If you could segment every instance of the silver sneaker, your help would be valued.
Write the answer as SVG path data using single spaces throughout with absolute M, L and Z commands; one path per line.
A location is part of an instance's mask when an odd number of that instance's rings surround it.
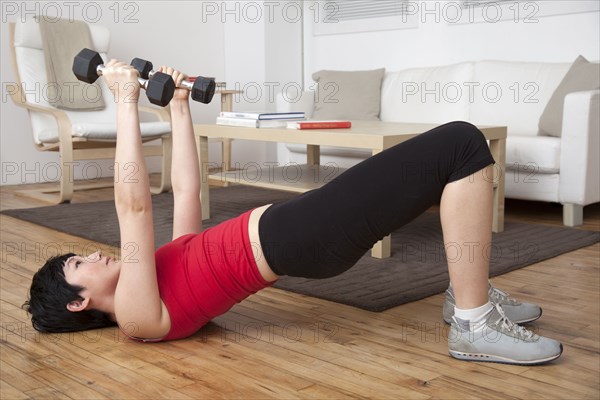
M 536 320 L 542 316 L 542 309 L 536 304 L 521 302 L 513 298 L 508 294 L 494 287 L 489 283 L 489 296 L 490 302 L 500 304 L 509 320 L 515 323 L 520 324 L 531 322 Z M 452 287 L 449 286 L 445 293 L 445 300 L 443 306 L 443 318 L 446 323 L 450 324 L 454 315 L 455 299 Z
M 563 348 L 561 343 L 555 340 L 540 336 L 510 321 L 499 304 L 495 304 L 482 328 L 476 330 L 470 329 L 469 323 L 453 316 L 448 340 L 449 354 L 455 358 L 469 361 L 492 362 L 522 365 L 532 365 L 545 363 L 556 359 L 562 354 Z

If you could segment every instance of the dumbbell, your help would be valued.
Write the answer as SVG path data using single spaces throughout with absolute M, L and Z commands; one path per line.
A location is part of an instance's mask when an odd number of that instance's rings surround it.
M 191 91 L 191 96 L 193 100 L 206 104 L 210 103 L 214 95 L 216 85 L 214 79 L 202 77 L 198 76 L 198 77 L 191 79 L 181 81 L 181 87 L 185 88 Z M 158 72 L 153 70 L 153 66 L 152 62 L 139 58 L 135 58 L 131 61 L 131 65 L 140 72 L 141 78 L 150 79 Z
M 162 73 L 156 73 L 149 79 L 138 76 L 138 81 L 140 85 L 146 92 L 147 97 L 152 104 L 158 105 L 164 107 L 170 102 L 173 97 L 175 89 L 175 83 L 170 75 Z M 94 83 L 103 73 L 105 67 L 102 58 L 98 52 L 85 48 L 75 56 L 72 70 L 76 77 L 80 80 L 87 83 Z

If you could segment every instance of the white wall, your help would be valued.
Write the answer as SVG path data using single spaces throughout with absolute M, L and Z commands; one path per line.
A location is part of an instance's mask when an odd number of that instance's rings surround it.
M 307 87 L 312 83 L 311 74 L 321 69 L 340 69 L 345 70 L 385 68 L 390 71 L 413 67 L 442 65 L 466 61 L 474 61 L 488 59 L 515 61 L 572 62 L 580 53 L 590 60 L 598 60 L 600 56 L 600 16 L 599 12 L 549 16 L 542 16 L 548 13 L 572 9 L 571 0 L 548 0 L 523 2 L 519 6 L 521 17 L 531 17 L 515 21 L 512 17 L 515 11 L 506 7 L 512 7 L 515 2 L 507 2 L 501 9 L 507 19 L 495 22 L 495 8 L 488 8 L 484 17 L 482 9 L 474 10 L 472 19 L 467 13 L 465 24 L 450 23 L 455 19 L 451 5 L 459 4 L 459 0 L 439 0 L 435 1 L 412 1 L 411 15 L 418 19 L 418 28 L 330 35 L 313 36 L 314 11 L 309 8 L 311 2 L 307 2 L 305 24 L 305 66 Z M 377 27 L 377 20 L 373 19 L 372 26 Z M 482 22 L 468 23 L 469 20 Z
M 225 53 L 226 77 L 229 88 L 243 90 L 244 94 L 234 96 L 234 110 L 247 111 L 275 111 L 276 94 L 290 84 L 301 88 L 302 72 L 302 2 L 295 0 L 276 1 L 270 1 L 260 5 L 257 1 L 229 2 L 225 5 L 226 12 L 222 16 L 222 21 L 225 25 Z M 238 168 L 244 168 L 247 163 L 277 162 L 278 146 L 273 143 L 247 142 L 236 140 L 233 144 L 232 157 Z M 241 16 L 236 21 L 235 16 Z

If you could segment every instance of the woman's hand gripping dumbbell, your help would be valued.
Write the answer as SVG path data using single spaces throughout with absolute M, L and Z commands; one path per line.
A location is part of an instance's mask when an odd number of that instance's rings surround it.
M 216 85 L 214 79 L 199 76 L 195 78 L 189 78 L 182 81 L 180 87 L 187 89 L 191 91 L 191 98 L 196 101 L 206 104 L 210 103 L 214 95 Z M 153 64 L 149 61 L 139 58 L 135 58 L 131 61 L 131 65 L 140 72 L 140 77 L 147 79 L 152 79 L 154 75 L 161 72 L 153 70 Z
M 164 107 L 170 102 L 173 97 L 175 90 L 175 84 L 171 76 L 163 73 L 157 72 L 150 79 L 139 76 L 138 81 L 140 87 L 146 90 L 147 97 L 152 104 L 158 105 Z M 85 48 L 75 56 L 72 70 L 77 78 L 82 81 L 88 83 L 94 83 L 102 73 L 105 67 L 101 56 L 95 51 Z

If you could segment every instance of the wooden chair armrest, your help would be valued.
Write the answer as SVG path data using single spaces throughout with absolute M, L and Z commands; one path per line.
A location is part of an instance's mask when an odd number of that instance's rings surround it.
M 17 106 L 33 111 L 41 112 L 51 114 L 58 120 L 64 120 L 70 123 L 67 114 L 62 110 L 33 103 L 27 102 L 27 101 L 20 85 L 16 83 L 6 83 L 7 92 L 13 101 Z
M 6 89 L 11 98 L 17 106 L 33 111 L 40 112 L 52 115 L 56 119 L 59 130 L 59 140 L 63 149 L 66 144 L 69 148 L 72 153 L 72 142 L 71 127 L 72 125 L 67 113 L 62 110 L 33 103 L 27 102 L 26 98 L 19 83 L 7 83 Z M 34 143 L 39 150 L 44 150 L 44 146 Z

